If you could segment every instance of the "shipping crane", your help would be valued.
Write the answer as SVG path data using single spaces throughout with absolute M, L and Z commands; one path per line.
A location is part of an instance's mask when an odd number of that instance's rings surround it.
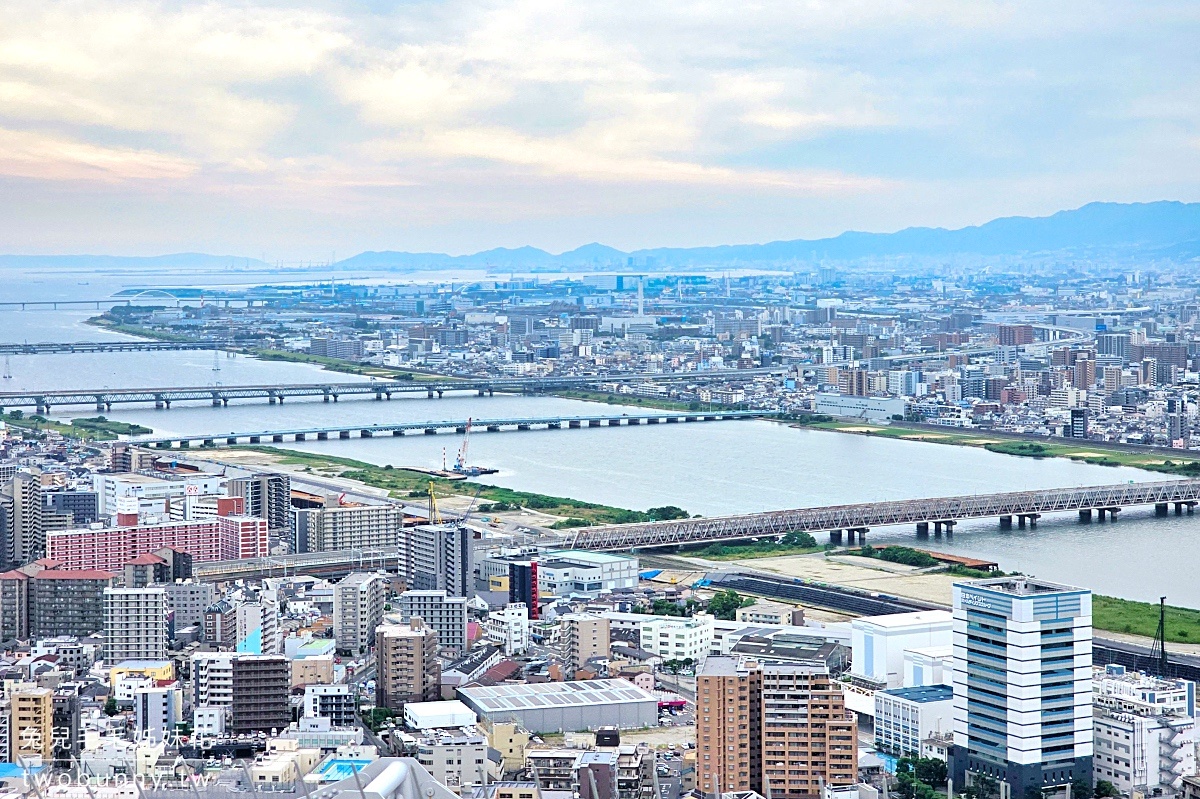
M 468 418 L 465 426 L 463 439 L 458 452 L 453 470 L 455 473 L 470 476 L 478 476 L 482 473 L 480 469 L 476 467 L 468 467 L 466 461 L 469 443 L 469 438 L 472 426 L 472 419 Z

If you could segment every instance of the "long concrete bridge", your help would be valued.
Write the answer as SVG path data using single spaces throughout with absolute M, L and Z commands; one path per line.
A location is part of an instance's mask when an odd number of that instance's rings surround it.
M 110 352 L 214 350 L 229 347 L 228 342 L 212 340 L 202 340 L 183 342 L 148 340 L 115 340 L 108 341 L 72 342 L 0 343 L 0 355 L 25 354 L 103 353 Z
M 200 446 L 211 447 L 244 443 L 281 443 L 289 438 L 293 441 L 365 438 L 386 434 L 399 437 L 409 433 L 434 435 L 441 431 L 466 432 L 468 422 L 473 432 L 526 431 L 536 429 L 570 429 L 722 421 L 764 416 L 760 411 L 706 411 L 702 412 L 615 414 L 596 416 L 555 416 L 409 422 L 371 425 L 348 425 L 251 432 L 233 432 L 222 434 L 198 434 L 174 436 L 148 436 L 131 439 L 130 443 L 149 447 L 164 448 Z
M 642 383 L 675 381 L 706 382 L 735 378 L 739 379 L 779 371 L 770 369 L 747 369 L 743 370 L 718 370 L 702 372 L 614 374 L 537 378 L 505 378 L 495 377 L 427 380 L 377 380 L 353 382 L 276 385 L 196 386 L 190 387 L 66 389 L 29 392 L 0 392 L 0 408 L 35 407 L 39 413 L 49 412 L 53 407 L 91 405 L 98 411 L 110 410 L 114 404 L 153 403 L 156 408 L 169 408 L 174 402 L 206 402 L 218 407 L 229 404 L 231 400 L 264 399 L 271 405 L 291 398 L 320 397 L 326 402 L 337 402 L 341 396 L 367 396 L 378 400 L 391 399 L 393 394 L 426 394 L 427 398 L 442 397 L 445 392 L 473 391 L 482 396 L 495 393 L 538 393 L 559 389 L 578 388 L 609 382 Z
M 1200 500 L 1200 479 L 1057 489 L 856 504 L 717 517 L 579 528 L 568 541 L 571 548 L 622 551 L 639 547 L 658 547 L 779 536 L 789 532 L 828 533 L 832 543 L 854 542 L 856 535 L 863 541 L 870 527 L 915 524 L 918 536 L 928 535 L 931 525 L 935 534 L 952 531 L 955 524 L 965 519 L 998 518 L 1001 528 L 1012 527 L 1015 518 L 1018 527 L 1035 526 L 1041 514 L 1078 511 L 1081 521 L 1090 521 L 1094 514 L 1115 519 L 1123 507 L 1154 505 L 1159 515 L 1168 515 L 1173 504 L 1176 514 L 1191 513 Z
M 204 582 L 221 582 L 260 577 L 282 577 L 303 574 L 330 577 L 340 576 L 356 571 L 370 571 L 381 570 L 396 573 L 405 567 L 404 554 L 399 547 L 380 547 L 368 549 L 353 549 L 325 552 L 272 556 L 226 561 L 202 562 L 194 564 L 193 573 L 196 580 Z

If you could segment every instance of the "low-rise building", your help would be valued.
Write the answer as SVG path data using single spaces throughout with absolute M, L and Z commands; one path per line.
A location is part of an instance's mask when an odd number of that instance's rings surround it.
M 919 755 L 925 740 L 952 730 L 953 708 L 953 687 L 948 684 L 910 688 L 891 689 L 875 692 L 875 703 L 874 742 L 878 750 L 897 756 Z

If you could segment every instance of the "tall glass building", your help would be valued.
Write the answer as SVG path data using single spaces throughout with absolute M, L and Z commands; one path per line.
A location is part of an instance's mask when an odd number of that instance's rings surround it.
M 1093 746 L 1091 591 L 1023 577 L 1003 577 L 955 584 L 953 591 L 953 639 L 954 741 L 950 765 L 956 788 L 985 775 L 999 782 L 1001 799 L 1025 799 L 1062 790 L 1078 779 L 1091 783 Z

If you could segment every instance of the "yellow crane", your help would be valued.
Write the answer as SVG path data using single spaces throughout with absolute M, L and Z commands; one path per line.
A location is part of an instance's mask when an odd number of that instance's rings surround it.
M 431 479 L 428 484 L 428 520 L 430 524 L 442 524 L 443 522 L 438 506 L 434 490 L 434 483 Z

